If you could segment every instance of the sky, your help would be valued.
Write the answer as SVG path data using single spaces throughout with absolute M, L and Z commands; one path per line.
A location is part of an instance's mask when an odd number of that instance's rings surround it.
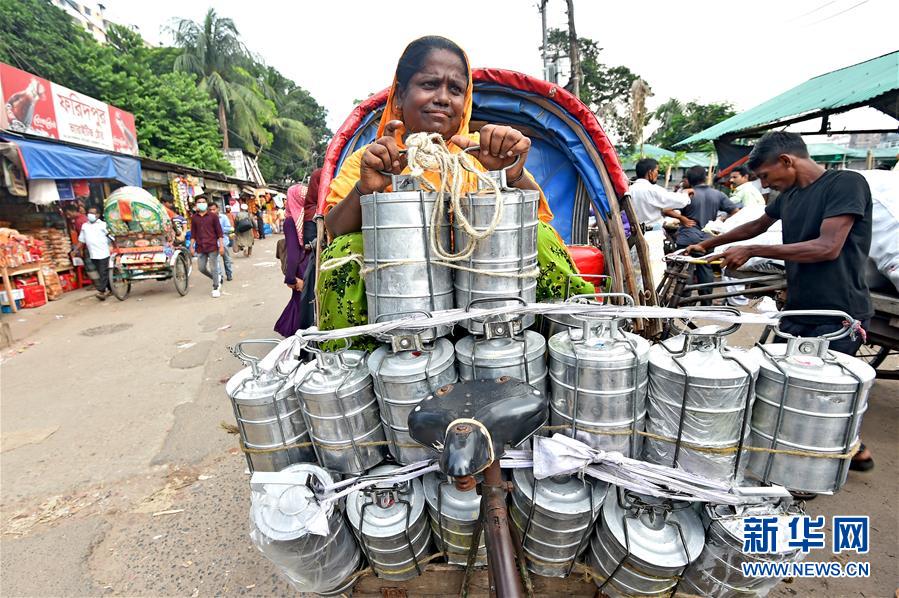
M 743 111 L 812 77 L 899 49 L 894 27 L 899 20 L 899 3 L 894 0 L 757 0 L 748 3 L 699 0 L 680 2 L 645 0 L 631 3 L 600 0 L 575 0 L 575 19 L 578 36 L 594 39 L 603 49 L 599 58 L 608 65 L 625 65 L 649 83 L 655 95 L 647 102 L 650 109 L 671 97 L 705 103 L 727 101 Z M 174 17 L 201 21 L 210 6 L 221 16 L 233 18 L 247 48 L 308 91 L 328 110 L 328 124 L 334 131 L 358 101 L 390 84 L 396 63 L 408 41 L 429 33 L 450 37 L 466 50 L 473 65 L 510 69 L 541 77 L 541 22 L 536 0 L 457 0 L 448 3 L 399 0 L 379 2 L 352 0 L 217 0 L 155 0 L 151 2 L 103 0 L 110 20 L 138 26 L 143 37 L 152 44 L 172 42 L 166 28 Z M 835 128 L 847 126 L 896 126 L 896 121 L 869 108 L 832 122 Z M 568 27 L 564 0 L 547 1 L 548 27 Z

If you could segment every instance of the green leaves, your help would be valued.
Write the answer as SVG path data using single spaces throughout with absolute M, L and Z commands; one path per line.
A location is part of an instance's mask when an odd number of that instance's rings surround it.
M 42 0 L 0 0 L 0 60 L 134 113 L 141 153 L 146 156 L 199 168 L 229 173 L 234 171 L 220 152 L 221 138 L 218 134 L 215 116 L 216 104 L 197 87 L 196 79 L 190 74 L 172 72 L 175 57 L 168 48 L 147 48 L 137 34 L 125 28 L 112 25 L 107 32 L 109 45 L 101 45 L 79 27 L 61 10 Z
M 240 39 L 235 23 L 210 9 L 201 24 L 183 19 L 174 21 L 169 30 L 177 47 L 148 48 L 141 37 L 127 28 L 111 25 L 107 31 L 108 45 L 100 45 L 61 10 L 44 0 L 0 0 L 0 60 L 134 113 L 141 152 L 148 157 L 226 173 L 234 172 L 219 149 L 227 141 L 257 156 L 265 179 L 272 182 L 288 183 L 304 178 L 320 161 L 331 133 L 326 126 L 326 111 L 303 88 L 251 55 Z
M 600 62 L 599 55 L 602 50 L 595 41 L 588 38 L 578 38 L 578 46 L 580 55 L 582 78 L 580 85 L 580 98 L 592 111 L 598 115 L 605 130 L 618 140 L 618 144 L 631 147 L 636 142 L 631 121 L 631 86 L 640 77 L 624 66 L 610 66 Z M 548 56 L 555 59 L 568 56 L 568 34 L 566 30 L 549 29 L 546 49 Z
M 173 61 L 174 70 L 195 73 L 198 77 L 198 88 L 216 103 L 220 130 L 225 147 L 236 146 L 258 157 L 261 170 L 266 180 L 286 184 L 304 178 L 316 165 L 315 157 L 323 157 L 326 140 L 330 135 L 325 122 L 326 112 L 308 93 L 276 70 L 252 56 L 242 43 L 234 21 L 219 16 L 210 8 L 201 24 L 184 19 L 175 21 L 170 31 L 182 53 Z
M 653 117 L 661 124 L 649 139 L 650 143 L 666 148 L 672 148 L 679 142 L 735 114 L 733 105 L 729 103 L 717 103 L 703 104 L 692 102 L 683 103 L 676 99 L 672 98 L 658 107 L 653 113 Z M 713 147 L 710 142 L 699 142 L 685 146 L 677 147 L 686 151 L 711 151 Z

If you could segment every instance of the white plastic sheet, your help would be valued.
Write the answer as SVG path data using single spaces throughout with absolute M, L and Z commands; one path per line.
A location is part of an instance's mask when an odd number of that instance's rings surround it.
M 872 239 L 869 256 L 874 262 L 879 272 L 889 279 L 899 292 L 899 231 L 899 172 L 876 170 L 860 172 L 868 182 L 871 190 L 873 203 L 872 216 Z

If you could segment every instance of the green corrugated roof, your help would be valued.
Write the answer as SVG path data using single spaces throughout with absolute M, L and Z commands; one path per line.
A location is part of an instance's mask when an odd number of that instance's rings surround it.
M 664 157 L 673 157 L 676 153 L 666 149 L 650 144 L 643 144 L 643 154 L 647 157 L 658 159 Z
M 868 153 L 868 149 L 860 148 L 851 148 L 837 144 L 825 143 L 811 143 L 807 145 L 810 156 L 818 162 L 841 162 L 844 158 L 848 160 L 863 160 L 867 158 Z M 899 147 L 891 148 L 873 148 L 871 151 L 875 159 L 895 159 L 899 151 Z
M 687 152 L 683 160 L 678 163 L 678 167 L 683 168 L 690 168 L 694 166 L 700 166 L 708 168 L 710 164 L 710 162 L 717 165 L 717 156 L 714 154 L 709 154 L 702 152 Z
M 840 162 L 845 158 L 853 158 L 858 150 L 854 150 L 842 145 L 827 143 L 808 143 L 807 146 L 810 156 L 817 162 Z
M 803 115 L 857 105 L 892 91 L 899 90 L 899 50 L 870 60 L 813 78 L 755 107 L 723 121 L 678 143 L 678 145 L 700 141 L 717 139 L 723 135 L 746 130 Z
M 683 158 L 673 167 L 677 168 L 689 168 L 695 166 L 701 166 L 708 168 L 711 160 L 714 164 L 718 164 L 714 153 L 710 154 L 703 152 L 686 152 Z M 664 157 L 674 157 L 677 153 L 660 147 L 649 144 L 644 144 L 644 155 L 658 160 Z M 634 156 L 628 156 L 622 163 L 623 170 L 634 170 L 636 162 L 630 158 Z
M 644 157 L 653 158 L 657 160 L 666 157 L 673 157 L 675 153 L 660 147 L 650 144 L 643 144 L 643 153 Z M 634 159 L 639 153 L 639 147 L 632 155 L 626 156 L 621 156 L 622 162 L 622 168 L 625 170 L 632 170 L 635 168 L 636 160 Z

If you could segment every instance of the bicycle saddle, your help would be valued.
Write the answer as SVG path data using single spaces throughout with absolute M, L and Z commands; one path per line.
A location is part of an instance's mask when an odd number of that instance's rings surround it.
M 483 470 L 502 455 L 505 445 L 517 446 L 536 432 L 547 420 L 548 399 L 542 392 L 520 380 L 504 376 L 498 379 L 468 381 L 444 386 L 422 401 L 409 415 L 408 426 L 411 437 L 423 445 L 434 448 L 440 453 L 439 466 L 444 473 L 452 477 L 470 476 Z

